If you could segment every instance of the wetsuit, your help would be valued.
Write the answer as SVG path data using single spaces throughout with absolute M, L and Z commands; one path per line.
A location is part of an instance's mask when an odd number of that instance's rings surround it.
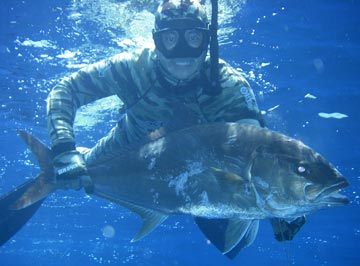
M 146 49 L 133 54 L 119 54 L 109 59 L 89 66 L 64 79 L 57 85 L 53 89 L 49 95 L 47 108 L 48 126 L 52 147 L 60 153 L 62 147 L 75 146 L 73 127 L 76 110 L 81 106 L 107 96 L 116 95 L 121 99 L 125 106 L 126 114 L 108 134 L 97 143 L 85 156 L 87 165 L 93 163 L 114 151 L 143 138 L 155 130 L 163 129 L 167 132 L 196 124 L 220 121 L 227 122 L 234 122 L 245 119 L 253 119 L 263 123 L 253 92 L 249 84 L 241 74 L 225 62 L 220 60 L 220 76 L 221 92 L 215 96 L 211 94 L 209 81 L 210 69 L 210 59 L 206 59 L 203 68 L 194 79 L 184 84 L 180 84 L 165 75 L 159 64 L 154 51 L 150 49 Z

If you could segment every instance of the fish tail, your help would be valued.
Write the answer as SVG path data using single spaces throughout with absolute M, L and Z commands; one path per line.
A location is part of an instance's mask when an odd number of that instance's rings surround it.
M 18 131 L 19 136 L 23 139 L 39 163 L 40 167 L 40 173 L 36 178 L 31 179 L 19 186 L 18 186 L 6 194 L 0 197 L 0 246 L 6 242 L 21 229 L 21 228 L 35 213 L 47 196 L 56 189 L 56 185 L 51 181 L 53 177 L 53 169 L 50 149 L 45 145 L 34 137 L 23 131 Z

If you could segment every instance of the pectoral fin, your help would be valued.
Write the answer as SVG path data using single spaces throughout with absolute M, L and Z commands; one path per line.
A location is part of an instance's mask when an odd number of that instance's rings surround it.
M 217 177 L 221 179 L 222 180 L 229 182 L 233 182 L 246 183 L 247 181 L 242 177 L 236 174 L 231 172 L 225 171 L 221 169 L 213 167 L 211 167 L 211 169 Z
M 258 220 L 227 219 L 209 219 L 197 217 L 196 216 L 195 220 L 197 224 L 208 239 L 224 254 L 228 257 L 232 259 L 240 252 L 242 248 L 249 246 L 254 240 L 257 234 L 259 222 Z

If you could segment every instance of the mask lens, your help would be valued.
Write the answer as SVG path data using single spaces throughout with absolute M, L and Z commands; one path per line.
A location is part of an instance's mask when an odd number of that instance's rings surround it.
M 169 28 L 156 31 L 153 31 L 153 37 L 155 44 L 156 48 L 167 58 L 187 58 L 185 57 L 193 58 L 198 57 L 206 50 L 209 43 L 209 34 L 206 28 L 175 28 L 171 29 Z
M 172 30 L 167 30 L 161 33 L 161 39 L 163 44 L 166 49 L 170 51 L 170 50 L 174 49 L 177 44 L 179 40 L 179 35 L 178 31 Z
M 184 34 L 184 37 L 188 45 L 193 48 L 198 48 L 202 45 L 204 37 L 203 31 L 195 29 L 190 29 L 192 30 L 186 30 Z

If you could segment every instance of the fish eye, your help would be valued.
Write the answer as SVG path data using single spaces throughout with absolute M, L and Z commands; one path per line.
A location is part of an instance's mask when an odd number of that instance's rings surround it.
M 298 165 L 297 171 L 300 173 L 305 173 L 306 172 L 306 168 L 304 166 L 300 165 L 299 167 Z
M 304 175 L 308 175 L 309 174 L 309 170 L 308 167 L 302 164 L 298 165 L 297 164 L 296 171 L 297 173 L 304 176 Z

